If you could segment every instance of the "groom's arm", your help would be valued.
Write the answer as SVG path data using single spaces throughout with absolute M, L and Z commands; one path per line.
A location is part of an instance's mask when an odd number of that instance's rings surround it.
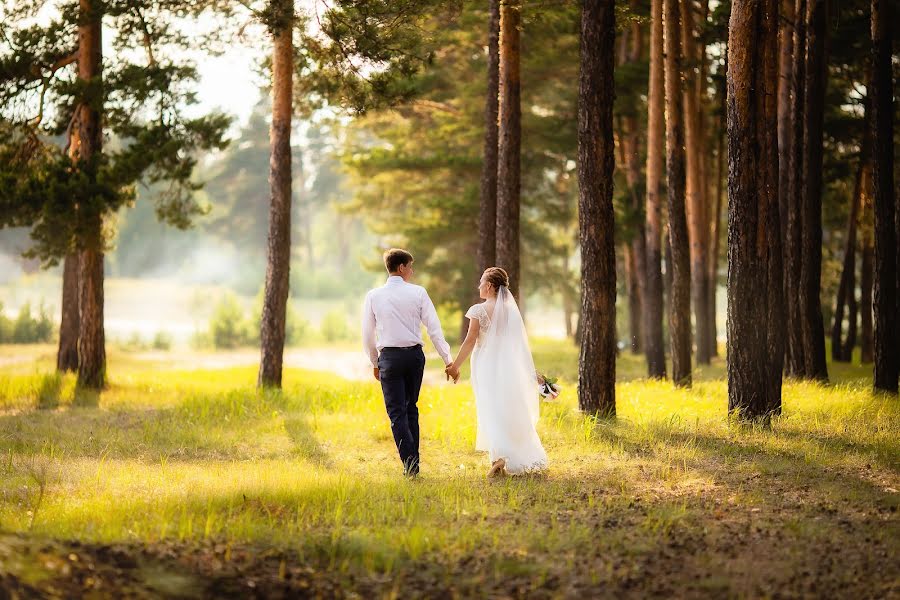
M 362 330 L 363 346 L 373 368 L 377 371 L 378 365 L 378 355 L 376 343 L 376 321 L 370 295 L 366 294 L 362 316 Z
M 446 365 L 452 364 L 452 358 L 449 345 L 445 339 L 437 313 L 434 305 L 426 291 L 423 290 L 422 307 L 422 321 L 434 346 Z

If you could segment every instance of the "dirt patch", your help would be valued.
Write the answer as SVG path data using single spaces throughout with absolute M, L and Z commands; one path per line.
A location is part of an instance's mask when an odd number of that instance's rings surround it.
M 645 531 L 649 506 L 637 500 L 618 514 L 579 515 L 597 540 L 596 545 L 573 544 L 570 554 L 549 557 L 524 551 L 501 555 L 485 550 L 452 560 L 438 555 L 394 565 L 390 573 L 368 571 L 355 564 L 334 565 L 302 558 L 293 550 L 212 541 L 192 544 L 165 542 L 145 546 L 126 544 L 103 545 L 38 539 L 20 535 L 0 535 L 0 598 L 80 598 L 84 597 L 171 598 L 365 598 L 394 597 L 433 598 L 645 598 L 649 597 L 900 598 L 900 567 L 896 561 L 897 539 L 877 535 L 879 529 L 897 530 L 896 513 L 889 509 L 874 519 L 823 515 L 829 536 L 799 535 L 788 526 L 791 515 L 739 506 L 728 506 L 707 495 L 694 498 L 692 510 L 703 524 L 687 522 L 654 536 Z M 835 529 L 829 519 L 847 519 L 846 526 Z

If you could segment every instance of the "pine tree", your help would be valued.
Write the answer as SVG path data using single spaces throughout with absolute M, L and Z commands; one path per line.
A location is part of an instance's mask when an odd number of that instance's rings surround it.
M 497 213 L 497 240 L 496 263 L 508 272 L 510 280 L 510 291 L 517 297 L 521 286 L 520 251 L 521 125 L 520 55 L 521 3 L 517 0 L 500 0 L 499 75 L 498 174 Z
M 688 232 L 685 211 L 685 158 L 683 112 L 683 87 L 682 80 L 679 0 L 665 0 L 663 21 L 665 32 L 665 76 L 666 124 L 668 235 L 672 258 L 672 279 L 669 310 L 670 333 L 673 365 L 673 380 L 676 385 L 690 387 L 692 375 L 691 368 L 690 269 Z
M 666 369 L 663 336 L 663 284 L 661 267 L 662 255 L 662 214 L 663 202 L 661 194 L 665 124 L 664 119 L 664 85 L 662 0 L 652 0 L 651 5 L 650 63 L 648 101 L 648 114 L 647 175 L 645 217 L 646 221 L 646 282 L 644 304 L 645 351 L 647 358 L 649 376 L 655 378 L 666 378 Z
M 729 192 L 728 259 L 728 382 L 729 410 L 736 411 L 743 419 L 768 420 L 771 414 L 780 412 L 784 321 L 778 196 L 777 99 L 777 57 L 778 15 L 777 0 L 736 0 L 732 5 L 729 29 L 728 84 Z
M 872 134 L 874 158 L 873 172 L 875 229 L 874 252 L 875 271 L 874 286 L 874 388 L 894 394 L 898 393 L 898 375 L 900 371 L 900 306 L 898 302 L 898 237 L 900 233 L 900 217 L 897 213 L 894 184 L 894 147 L 892 55 L 892 3 L 887 0 L 871 0 L 871 28 L 873 75 L 872 80 Z
M 194 1 L 81 0 L 62 4 L 57 14 L 45 24 L 35 24 L 31 18 L 41 3 L 24 2 L 7 14 L 5 20 L 15 31 L 0 58 L 0 110 L 17 132 L 12 144 L 19 145 L 18 160 L 0 164 L 0 169 L 18 175 L 18 183 L 0 191 L 0 225 L 29 225 L 34 243 L 30 253 L 49 265 L 68 255 L 78 254 L 78 381 L 83 387 L 102 389 L 106 379 L 105 337 L 103 322 L 103 257 L 108 241 L 104 225 L 110 215 L 133 199 L 136 182 L 169 182 L 167 190 L 157 198 L 157 211 L 161 219 L 183 228 L 203 209 L 193 199 L 198 186 L 191 178 L 198 151 L 222 146 L 228 119 L 217 114 L 192 119 L 184 117 L 182 109 L 195 101 L 191 87 L 197 73 L 190 61 L 173 59 L 185 47 L 203 47 L 206 41 L 181 30 L 177 24 L 208 9 L 207 3 Z M 111 54 L 103 56 L 102 30 L 112 32 Z M 54 147 L 46 138 L 63 137 L 66 148 Z M 117 141 L 114 147 L 103 148 L 104 137 Z M 64 312 L 72 311 L 70 287 Z M 138 47 L 143 53 L 128 52 Z M 37 144 L 43 152 L 32 151 Z
M 579 215 L 582 264 L 582 328 L 579 370 L 579 407 L 585 412 L 606 417 L 615 415 L 615 357 L 616 353 L 615 320 L 616 277 L 612 185 L 614 166 L 613 128 L 615 16 L 614 0 L 584 0 L 582 10 L 581 41 L 581 71 L 579 92 L 578 131 Z
M 261 357 L 257 384 L 261 387 L 273 386 L 281 387 L 286 324 L 286 314 L 290 283 L 292 166 L 291 147 L 291 129 L 294 56 L 293 34 L 294 12 L 293 0 L 271 0 L 265 24 L 273 40 L 272 61 L 272 120 L 270 138 L 271 155 L 269 180 L 271 193 L 269 219 L 268 256 L 263 307 L 260 328 Z

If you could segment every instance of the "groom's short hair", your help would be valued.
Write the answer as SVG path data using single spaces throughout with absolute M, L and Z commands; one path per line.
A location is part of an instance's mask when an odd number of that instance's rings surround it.
M 413 256 L 406 250 L 395 248 L 391 248 L 385 252 L 383 256 L 385 267 L 389 273 L 394 273 L 402 265 L 408 265 L 413 262 Z

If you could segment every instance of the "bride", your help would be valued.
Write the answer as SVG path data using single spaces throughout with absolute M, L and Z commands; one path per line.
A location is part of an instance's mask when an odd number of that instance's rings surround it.
M 515 300 L 509 290 L 508 274 L 498 266 L 486 269 L 480 281 L 479 292 L 484 302 L 471 307 L 466 314 L 470 321 L 468 333 L 454 362 L 447 367 L 447 375 L 458 381 L 460 368 L 472 353 L 471 380 L 476 400 L 477 422 L 476 450 L 487 451 L 492 465 L 487 476 L 492 477 L 505 473 L 516 474 L 543 470 L 549 461 L 535 429 L 539 414 L 538 383 L 523 321 Z

